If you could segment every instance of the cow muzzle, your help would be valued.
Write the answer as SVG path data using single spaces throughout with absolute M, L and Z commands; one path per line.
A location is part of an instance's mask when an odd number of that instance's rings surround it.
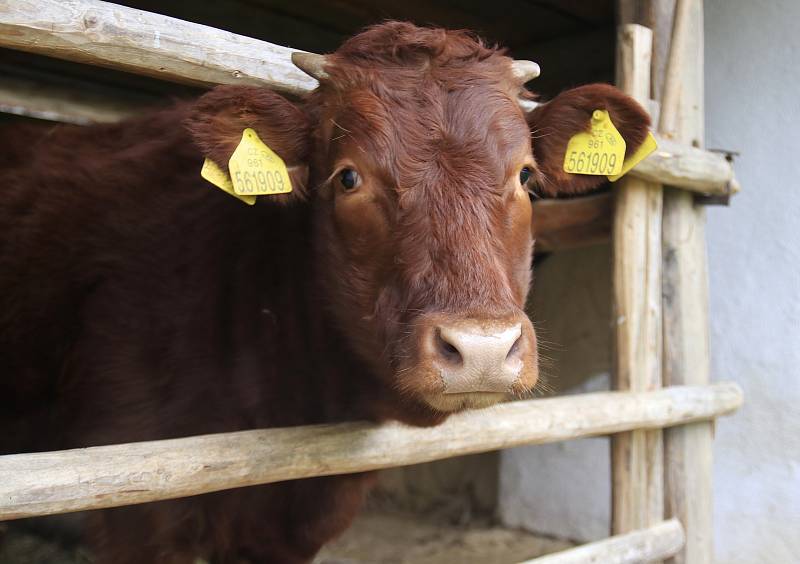
M 420 359 L 428 374 L 436 379 L 437 397 L 431 401 L 431 394 L 427 394 L 429 402 L 440 408 L 457 404 L 470 407 L 495 403 L 511 394 L 519 394 L 531 389 L 536 381 L 538 374 L 535 333 L 528 318 L 522 313 L 500 319 L 465 318 L 452 320 L 436 319 L 427 324 L 421 336 Z

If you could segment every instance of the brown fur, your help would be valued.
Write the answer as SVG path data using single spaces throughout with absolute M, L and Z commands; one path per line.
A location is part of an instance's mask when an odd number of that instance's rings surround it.
M 423 365 L 418 339 L 437 319 L 520 319 L 531 279 L 530 202 L 517 177 L 523 164 L 533 167 L 539 184 L 550 193 L 587 190 L 602 180 L 559 173 L 566 138 L 587 127 L 591 110 L 606 107 L 633 151 L 649 125 L 641 108 L 609 86 L 595 85 L 567 92 L 526 118 L 515 101 L 521 87 L 510 76 L 510 59 L 467 34 L 389 22 L 348 40 L 328 61 L 329 80 L 299 105 L 270 91 L 251 87 L 219 87 L 196 101 L 115 125 L 51 128 L 9 127 L 0 132 L 0 192 L 0 360 L 5 370 L 0 382 L 0 453 L 65 448 L 267 427 L 362 419 L 397 419 L 416 425 L 437 424 L 452 410 L 478 404 L 462 398 L 443 411 L 425 398 L 441 393 L 441 383 Z M 297 481 L 93 513 L 89 534 L 98 563 L 190 563 L 199 555 L 217 562 L 308 562 L 323 543 L 347 528 L 373 478 L 366 474 Z M 206 183 L 198 175 L 205 155 L 224 167 L 245 127 L 252 127 L 290 165 L 295 192 L 248 207 Z M 535 335 L 525 319 L 529 366 L 516 394 L 524 393 L 536 382 Z M 350 193 L 337 184 L 335 173 L 343 166 L 356 167 L 363 181 Z

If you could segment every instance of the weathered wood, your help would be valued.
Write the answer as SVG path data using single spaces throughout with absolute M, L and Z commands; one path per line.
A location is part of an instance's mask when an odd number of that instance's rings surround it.
M 668 137 L 675 137 L 678 133 L 678 117 L 680 110 L 679 101 L 683 97 L 683 104 L 690 103 L 691 96 L 684 96 L 682 90 L 684 86 L 692 87 L 685 81 L 687 64 L 693 67 L 699 62 L 692 59 L 687 49 L 691 23 L 694 0 L 677 0 L 675 5 L 670 46 L 666 67 L 663 90 L 661 94 L 661 105 L 662 109 L 658 128 L 660 133 Z
M 664 290 L 664 379 L 668 385 L 704 384 L 709 382 L 708 288 L 705 241 L 705 214 L 703 206 L 696 206 L 690 193 L 668 189 L 665 193 L 663 224 Z M 684 526 L 687 538 L 685 547 L 670 561 L 679 564 L 707 564 L 713 562 L 713 533 L 712 458 L 713 424 L 703 423 L 672 430 L 665 434 L 666 484 L 666 510 L 668 516 L 678 518 Z M 664 133 L 674 135 L 676 141 L 702 147 L 704 138 L 703 35 L 703 5 L 699 0 L 678 0 L 676 9 L 664 96 L 662 100 L 662 125 Z
M 678 387 L 650 392 L 608 392 L 515 402 L 455 415 L 439 426 L 427 429 L 413 428 L 397 423 L 382 424 L 348 423 L 259 430 L 43 453 L 0 456 L 0 520 L 132 504 L 181 497 L 238 487 L 315 476 L 349 473 L 430 461 L 478 452 L 620 432 L 638 428 L 650 429 L 708 419 L 734 411 L 741 402 L 741 391 L 734 383 L 702 387 Z
M 679 521 L 673 519 L 659 523 L 650 527 L 615 536 L 553 554 L 526 561 L 520 564 L 639 564 L 670 557 L 681 549 L 685 540 L 683 529 Z
M 657 134 L 658 149 L 631 170 L 628 175 L 652 182 L 659 183 L 698 193 L 720 195 L 732 194 L 739 190 L 735 182 L 733 168 L 723 155 L 696 148 L 687 143 L 679 143 Z
M 647 25 L 653 30 L 653 63 L 651 75 L 651 97 L 660 101 L 666 75 L 666 69 L 671 39 L 671 33 L 676 0 L 649 0 L 651 4 L 650 14 L 651 20 Z
M 533 201 L 532 235 L 536 241 L 536 252 L 547 252 L 575 248 L 604 243 L 609 240 L 613 205 L 613 197 L 611 193 L 600 194 L 565 200 L 555 199 L 546 199 Z
M 143 109 L 143 105 L 99 95 L 93 92 L 48 85 L 28 80 L 0 76 L 0 112 L 13 114 L 45 120 L 83 125 L 94 123 L 102 123 L 115 122 L 138 113 Z
M 308 92 L 316 86 L 316 82 L 294 66 L 290 59 L 291 49 L 206 26 L 96 0 L 0 0 L 0 46 L 147 75 L 166 80 L 202 85 L 227 83 L 267 85 L 283 92 L 297 94 Z
M 651 29 L 653 33 L 653 41 L 651 71 L 651 98 L 660 99 L 664 78 L 672 25 L 672 15 L 674 11 L 675 0 L 617 0 L 617 24 L 639 24 Z
M 612 315 L 614 332 L 613 385 L 618 390 L 647 391 L 656 389 L 662 386 L 661 371 L 662 320 L 661 315 L 661 232 L 662 186 L 633 178 L 624 178 L 617 183 L 612 241 L 613 275 L 613 292 Z M 663 520 L 663 439 L 660 431 L 635 430 L 612 437 L 612 533 L 618 534 L 649 526 Z M 635 24 L 620 26 L 617 42 L 618 87 L 641 103 L 649 100 L 652 33 L 648 28 Z

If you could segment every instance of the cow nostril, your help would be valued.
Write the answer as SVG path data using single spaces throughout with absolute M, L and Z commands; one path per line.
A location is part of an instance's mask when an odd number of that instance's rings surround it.
M 506 356 L 506 362 L 513 361 L 521 361 L 522 351 L 522 343 L 523 337 L 521 334 L 515 341 L 509 350 Z
M 437 351 L 442 359 L 449 363 L 459 365 L 463 364 L 463 358 L 461 353 L 458 348 L 444 338 L 441 333 L 441 330 L 437 329 L 435 333 L 435 342 Z

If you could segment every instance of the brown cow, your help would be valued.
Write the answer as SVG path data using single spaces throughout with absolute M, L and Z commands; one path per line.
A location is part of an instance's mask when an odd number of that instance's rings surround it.
M 5 128 L 0 159 L 0 364 L 0 452 L 55 449 L 269 427 L 362 419 L 434 425 L 456 410 L 487 405 L 529 392 L 537 381 L 536 338 L 523 309 L 530 281 L 532 247 L 529 187 L 550 195 L 577 193 L 599 185 L 603 177 L 570 175 L 561 171 L 566 144 L 571 135 L 586 129 L 594 109 L 607 109 L 631 152 L 641 143 L 649 125 L 646 113 L 634 102 L 610 86 L 594 85 L 570 90 L 525 116 L 518 103 L 522 85 L 512 72 L 512 60 L 468 34 L 387 22 L 354 37 L 323 62 L 320 88 L 297 104 L 261 87 L 217 87 L 196 101 L 114 125 Z M 197 556 L 216 562 L 308 562 L 324 542 L 346 529 L 372 479 L 365 474 L 298 481 L 92 513 L 89 536 L 98 563 L 192 563 Z M 247 206 L 199 178 L 204 156 L 224 167 L 247 126 L 253 128 L 289 165 L 294 191 Z

